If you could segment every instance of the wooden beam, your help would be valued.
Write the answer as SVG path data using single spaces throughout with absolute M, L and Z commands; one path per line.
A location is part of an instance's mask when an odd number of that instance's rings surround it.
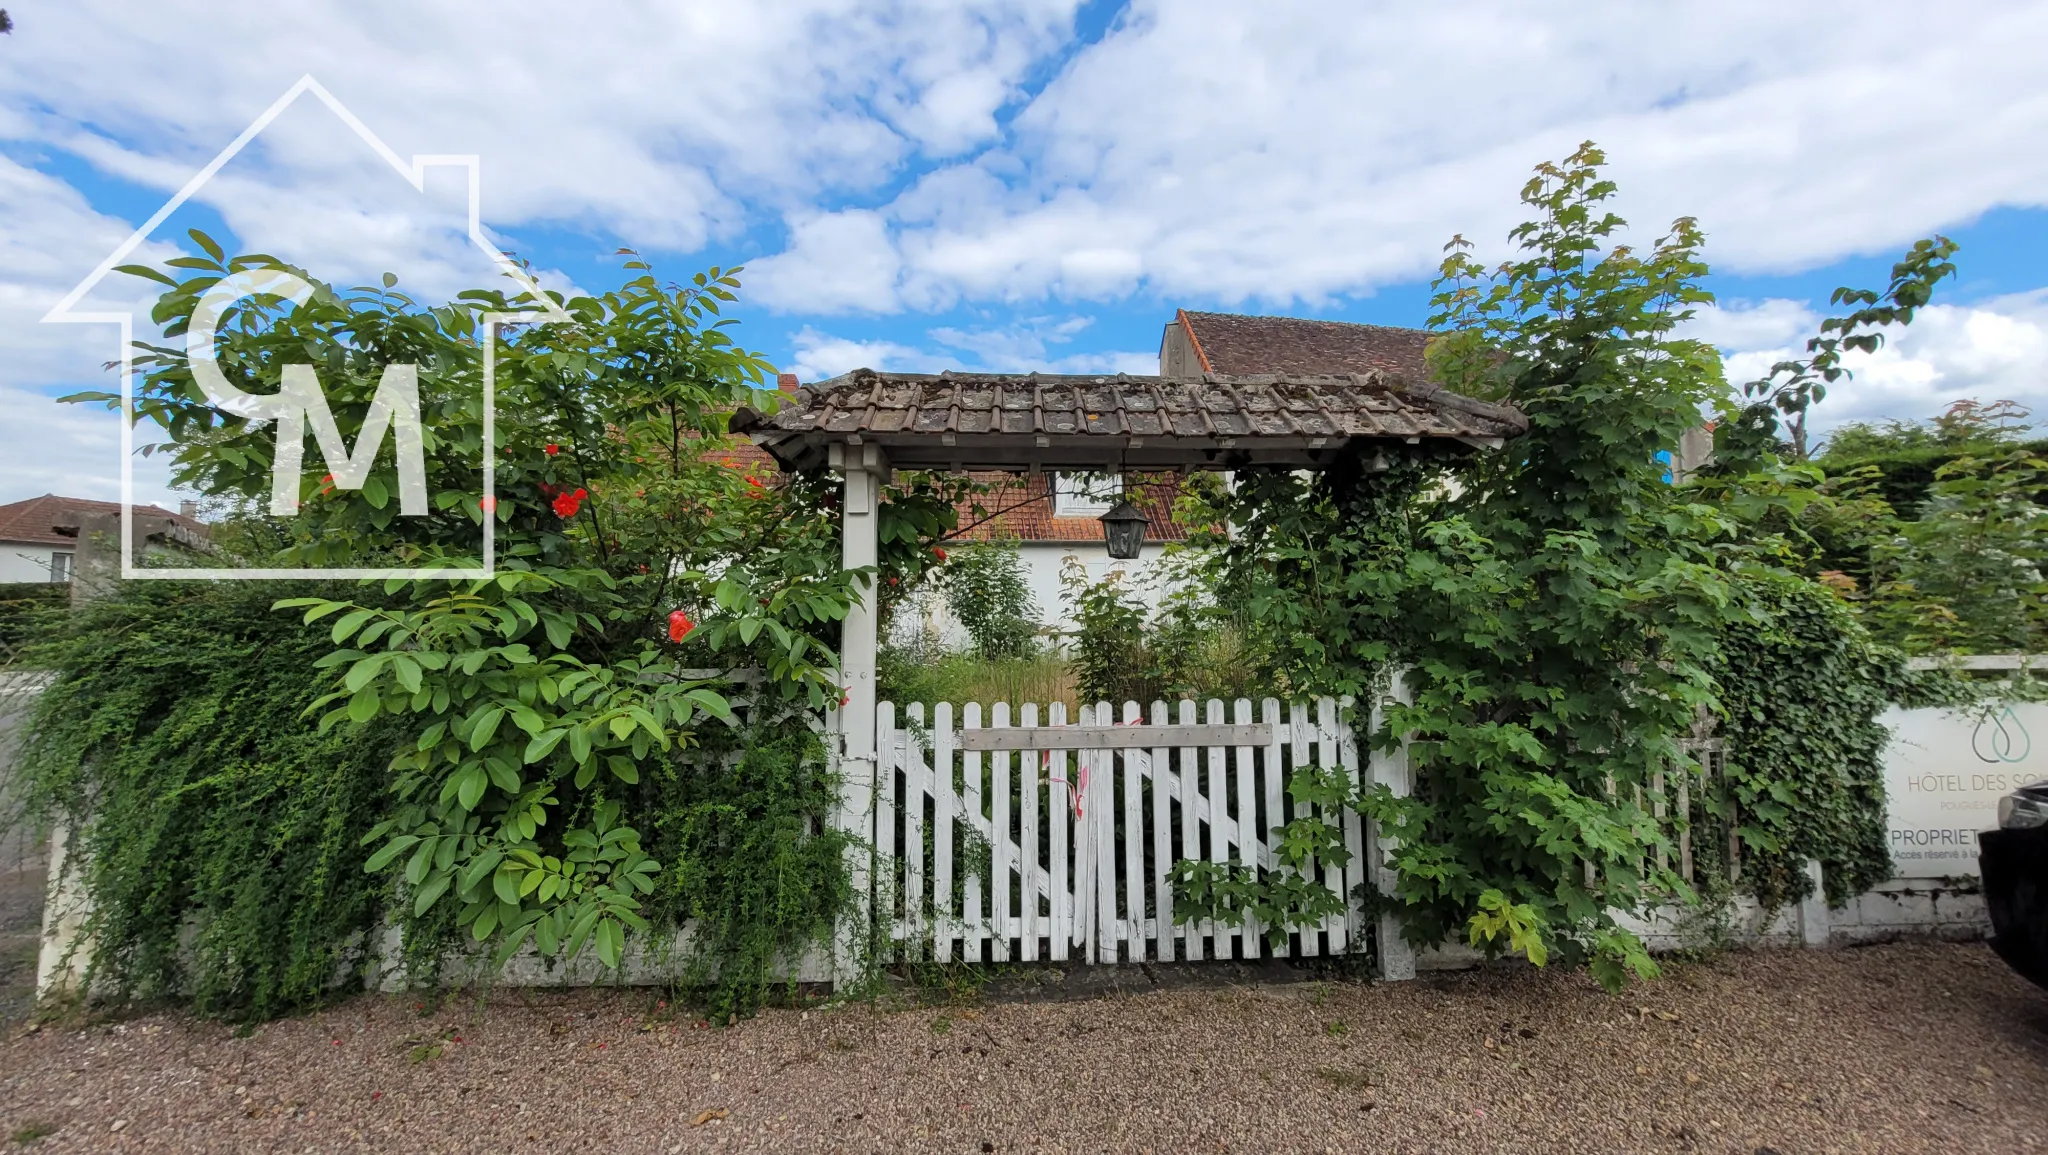
M 1264 746 L 1272 743 L 1272 725 L 1258 724 L 1083 726 L 1016 728 L 976 728 L 959 730 L 959 749 L 973 751 L 1020 750 L 1065 750 L 1186 746 Z

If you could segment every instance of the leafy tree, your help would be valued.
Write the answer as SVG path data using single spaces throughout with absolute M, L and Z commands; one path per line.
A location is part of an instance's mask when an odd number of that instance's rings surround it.
M 1454 237 L 1438 283 L 1430 364 L 1452 390 L 1510 402 L 1527 414 L 1533 429 L 1509 451 L 1458 463 L 1459 487 L 1440 485 L 1444 462 L 1355 458 L 1310 480 L 1279 472 L 1245 476 L 1212 520 L 1235 527 L 1223 549 L 1228 601 L 1242 605 L 1297 685 L 1338 693 L 1375 693 L 1392 665 L 1408 668 L 1409 702 L 1390 706 L 1382 735 L 1410 733 L 1419 791 L 1410 799 L 1376 791 L 1357 803 L 1400 839 L 1394 903 L 1414 940 L 1431 943 L 1461 929 L 1489 947 L 1590 962 L 1604 983 L 1656 972 L 1639 941 L 1611 918 L 1683 887 L 1643 853 L 1664 838 L 1633 795 L 1682 758 L 1676 743 L 1713 695 L 1708 669 L 1718 625 L 1737 611 L 1714 549 L 1732 525 L 1664 482 L 1657 458 L 1724 388 L 1714 350 L 1675 334 L 1705 293 L 1697 224 L 1683 218 L 1647 253 L 1614 242 L 1625 222 L 1602 207 L 1615 188 L 1597 173 L 1602 154 L 1589 143 L 1561 165 L 1544 164 L 1522 192 L 1537 218 L 1513 232 L 1519 255 L 1490 272 Z
M 308 672 L 329 685 L 313 706 L 317 732 L 391 736 L 389 790 L 365 837 L 363 868 L 402 885 L 410 944 L 431 955 L 449 928 L 496 946 L 500 961 L 530 941 L 546 956 L 571 957 L 587 947 L 616 967 L 630 933 L 691 916 L 706 969 L 741 1003 L 755 998 L 771 959 L 796 957 L 829 928 L 847 900 L 840 836 L 821 820 L 831 798 L 809 714 L 837 701 L 837 628 L 858 588 L 883 578 L 915 583 L 933 564 L 931 543 L 956 523 L 951 486 L 908 474 L 883 503 L 879 568 L 841 571 L 835 488 L 821 475 L 767 481 L 722 464 L 727 417 L 737 406 L 773 407 L 766 360 L 733 344 L 722 311 L 736 298 L 737 270 L 711 268 L 683 285 L 663 284 L 635 257 L 633 281 L 598 297 L 553 298 L 570 318 L 496 334 L 496 443 L 486 446 L 481 391 L 488 314 L 531 303 L 484 289 L 426 308 L 385 283 L 343 291 L 263 255 L 233 256 L 195 232 L 202 255 L 126 270 L 165 287 L 153 316 L 171 338 L 184 333 L 204 292 L 229 274 L 254 269 L 287 270 L 315 287 L 303 304 L 261 295 L 244 301 L 221 326 L 216 353 L 223 374 L 253 394 L 274 391 L 286 364 L 314 363 L 345 438 L 354 445 L 386 364 L 417 364 L 431 507 L 424 516 L 400 515 L 396 456 L 384 446 L 357 490 L 306 467 L 297 518 L 251 517 L 226 538 L 264 565 L 473 566 L 486 518 L 495 522 L 498 575 L 484 580 L 397 578 L 337 594 L 280 600 L 325 635 L 327 650 Z M 137 414 L 163 428 L 176 482 L 251 507 L 270 490 L 275 434 L 208 405 L 181 344 L 140 344 Z M 705 668 L 759 667 L 765 680 L 742 712 Z M 483 494 L 479 464 L 488 448 L 495 465 L 495 494 Z M 58 712 L 38 724 L 51 735 L 85 721 Z
M 985 659 L 1025 656 L 1031 650 L 1037 630 L 1037 610 L 1024 575 L 1020 553 L 1014 540 L 963 544 L 952 551 L 937 581 L 947 606 L 970 636 L 977 655 Z
M 1928 303 L 1938 282 L 1956 273 L 1952 258 L 1959 246 L 1944 236 L 1917 241 L 1895 268 L 1885 290 L 1837 288 L 1831 296 L 1831 305 L 1862 305 L 1847 315 L 1823 320 L 1819 333 L 1806 343 L 1806 357 L 1775 363 L 1769 376 L 1747 384 L 1743 392 L 1753 400 L 1738 428 L 1747 432 L 1775 430 L 1776 418 L 1782 418 L 1795 460 L 1808 457 L 1808 415 L 1812 405 L 1824 400 L 1831 385 L 1851 375 L 1842 360 L 1851 351 L 1874 353 L 1883 345 L 1883 327 L 1910 324 L 1917 310 Z

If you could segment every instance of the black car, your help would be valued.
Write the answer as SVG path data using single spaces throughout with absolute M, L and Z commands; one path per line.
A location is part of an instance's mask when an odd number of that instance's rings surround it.
M 2026 786 L 1999 801 L 2000 828 L 1979 833 L 1981 877 L 1994 936 L 1991 945 L 2018 973 L 2048 989 L 2048 781 Z

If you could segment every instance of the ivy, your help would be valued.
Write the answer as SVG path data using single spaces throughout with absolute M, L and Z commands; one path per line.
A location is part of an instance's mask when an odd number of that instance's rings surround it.
M 1404 937 L 1423 945 L 1461 936 L 1485 951 L 1585 966 L 1609 989 L 1658 972 L 1640 940 L 1616 917 L 1698 897 L 1671 867 L 1675 827 L 1643 804 L 1663 777 L 1697 769 L 1685 743 L 1701 716 L 1726 716 L 1734 810 L 1750 887 L 1771 902 L 1791 894 L 1804 858 L 1827 862 L 1838 896 L 1885 874 L 1877 713 L 1905 687 L 1900 656 L 1877 645 L 1838 597 L 1799 570 L 1803 547 L 1786 535 L 1816 494 L 1818 471 L 1765 454 L 1729 454 L 1707 483 L 1672 485 L 1659 458 L 1710 404 L 1732 405 L 1715 350 L 1679 334 L 1693 307 L 1708 301 L 1698 224 L 1684 217 L 1648 248 L 1623 245 L 1600 152 L 1589 143 L 1561 164 L 1542 164 L 1522 193 L 1535 218 L 1510 234 L 1517 251 L 1498 268 L 1483 268 L 1454 237 L 1438 278 L 1429 366 L 1452 392 L 1517 406 L 1532 428 L 1501 452 L 1445 459 L 1423 448 L 1352 450 L 1318 474 L 1241 473 L 1234 493 L 1211 494 L 1192 522 L 1231 530 L 1198 532 L 1223 603 L 1242 608 L 1247 628 L 1291 689 L 1381 702 L 1385 725 L 1364 739 L 1385 747 L 1407 737 L 1416 792 L 1397 798 L 1382 787 L 1345 799 L 1397 839 L 1392 892 L 1364 896 L 1398 916 Z M 1780 409 L 1799 421 L 1840 372 L 1840 352 L 1875 343 L 1864 328 L 1908 320 L 1943 274 L 1949 249 L 1933 243 L 1914 249 L 1886 297 L 1847 291 L 1837 297 L 1869 308 L 1825 332 L 1787 385 L 1749 407 L 1768 434 Z M 1182 916 L 1218 917 L 1233 907 L 1299 927 L 1314 919 L 1284 900 L 1329 841 L 1289 829 L 1282 843 L 1317 848 L 1270 875 L 1181 863 Z M 1406 698 L 1386 695 L 1391 670 L 1405 670 Z
M 852 903 L 817 716 L 844 693 L 836 678 L 839 623 L 865 587 L 918 583 L 941 557 L 932 543 L 957 526 L 958 483 L 908 474 L 884 495 L 879 566 L 841 569 L 836 485 L 823 475 L 766 478 L 728 463 L 727 419 L 737 407 L 773 408 L 767 362 L 732 343 L 723 313 L 737 298 L 738 270 L 713 268 L 680 285 L 658 281 L 643 261 L 616 292 L 554 300 L 566 317 L 497 334 L 495 490 L 482 492 L 484 318 L 533 303 L 480 289 L 427 308 L 385 283 L 343 291 L 260 255 L 232 256 L 196 235 L 208 258 L 184 257 L 169 271 L 130 269 L 166 286 L 153 315 L 169 337 L 186 331 L 206 289 L 240 270 L 288 271 L 313 287 L 302 303 L 256 294 L 228 310 L 215 347 L 221 372 L 252 392 L 270 392 L 287 365 L 315 364 L 346 441 L 356 441 L 386 364 L 417 364 L 430 509 L 400 517 L 398 462 L 382 445 L 360 479 L 303 469 L 297 517 L 268 516 L 275 434 L 206 405 L 182 346 L 140 344 L 137 412 L 167 433 L 173 476 L 237 511 L 216 535 L 224 564 L 394 566 L 473 564 L 487 519 L 494 523 L 498 571 L 488 579 L 402 578 L 274 597 L 275 622 L 294 633 L 292 677 L 280 686 L 293 724 L 270 729 L 350 751 L 350 798 L 373 798 L 346 826 L 352 844 L 328 863 L 376 896 L 366 910 L 395 910 L 412 972 L 431 977 L 449 947 L 474 948 L 499 965 L 529 946 L 552 963 L 587 953 L 617 968 L 637 940 L 659 953 L 687 923 L 685 968 L 728 1010 L 749 1011 L 769 989 L 769 973 L 819 944 Z M 172 913 L 191 910 L 184 894 L 165 893 L 165 919 L 142 926 L 99 914 L 90 929 L 127 990 L 156 980 L 126 961 L 175 955 Z M 110 846 L 163 799 L 160 779 L 134 775 L 90 795 L 92 837 Z M 37 733 L 54 748 L 82 749 L 79 714 L 48 714 Z M 214 877 L 246 871 L 246 845 L 193 846 Z M 61 686 L 98 676 L 87 655 L 72 651 L 57 658 Z M 256 790 L 291 766 L 259 758 L 249 766 Z M 315 937 L 340 942 L 354 926 L 327 920 Z M 737 698 L 725 670 L 760 671 Z M 313 997 L 297 985 L 254 1013 Z M 277 944 L 261 944 L 243 964 L 273 965 Z M 274 714 L 284 709 L 256 685 L 246 691 Z M 173 651 L 151 656 L 170 670 L 185 659 Z M 163 740 L 197 742 L 187 728 Z
M 201 1013 L 238 1018 L 268 1018 L 320 1001 L 339 985 L 360 987 L 368 941 L 388 908 L 389 887 L 363 871 L 362 842 L 386 804 L 382 769 L 395 736 L 390 725 L 343 725 L 321 734 L 303 713 L 325 689 L 326 675 L 313 665 L 328 650 L 325 640 L 266 610 L 282 590 L 275 583 L 142 583 L 69 616 L 25 660 L 62 674 L 37 700 L 18 768 L 22 814 L 46 826 L 61 819 L 72 832 L 67 863 L 93 901 L 88 932 L 95 944 L 85 981 L 125 997 L 184 997 Z

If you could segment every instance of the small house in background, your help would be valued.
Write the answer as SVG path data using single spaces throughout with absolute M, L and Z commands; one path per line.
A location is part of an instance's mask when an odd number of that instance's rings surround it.
M 121 504 L 116 502 L 47 495 L 0 506 L 0 583 L 39 582 L 69 582 L 73 576 L 78 543 L 77 537 L 80 514 L 120 514 Z M 152 506 L 136 506 L 136 513 L 169 519 L 202 540 L 207 534 L 206 526 L 196 517 L 196 502 L 183 502 L 178 513 Z
M 1095 582 L 1115 570 L 1151 601 L 1161 592 L 1146 576 L 1168 544 L 1185 540 L 1187 532 L 1171 518 L 1181 487 L 1178 474 L 1133 472 L 1126 476 L 1050 471 L 1033 474 L 986 473 L 973 475 L 995 488 L 959 510 L 964 541 L 1014 541 L 1043 627 L 1054 633 L 1072 629 L 1073 611 L 1060 580 L 1071 559 Z M 1427 331 L 1307 319 L 1181 311 L 1165 328 L 1159 352 L 1159 376 L 1170 379 L 1274 376 L 1300 378 L 1371 374 L 1417 382 L 1424 380 Z M 1110 558 L 1099 518 L 1126 496 L 1147 517 L 1145 544 L 1138 559 L 1125 561 Z M 894 623 L 899 636 L 921 630 L 933 632 L 950 645 L 965 645 L 967 637 L 938 598 L 931 598 L 922 621 L 905 614 Z
M 992 515 L 964 536 L 972 540 L 1014 539 L 1043 625 L 1054 631 L 1071 629 L 1073 610 L 1062 590 L 1060 576 L 1070 557 L 1081 564 L 1092 581 L 1119 570 L 1134 587 L 1154 602 L 1161 591 L 1144 578 L 1167 544 L 1186 540 L 1186 530 L 1171 519 L 1180 492 L 1177 474 L 1132 474 L 1130 499 L 1147 517 L 1145 547 L 1136 561 L 1109 558 L 1099 517 L 1125 495 L 1118 478 L 1060 473 L 1019 476 L 999 473 L 977 476 L 999 487 L 979 501 Z M 1180 311 L 1164 328 L 1159 353 L 1159 375 L 1164 378 L 1285 376 L 1297 378 L 1375 373 L 1419 382 L 1426 377 L 1424 353 L 1430 334 L 1422 330 L 1309 319 Z M 940 605 L 930 626 L 954 644 L 965 643 L 964 634 Z M 961 525 L 975 524 L 976 519 L 962 509 Z

